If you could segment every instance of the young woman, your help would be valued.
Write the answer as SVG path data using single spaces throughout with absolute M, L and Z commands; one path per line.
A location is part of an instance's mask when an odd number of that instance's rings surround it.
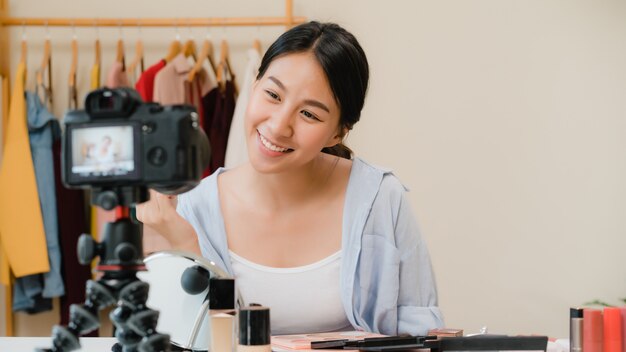
M 332 331 L 355 329 L 391 334 L 426 334 L 428 329 L 442 326 L 442 317 L 437 305 L 437 294 L 428 251 L 417 226 L 403 186 L 391 172 L 377 168 L 358 158 L 351 159 L 351 151 L 341 143 L 343 138 L 359 119 L 368 86 L 369 72 L 366 56 L 354 36 L 336 24 L 309 22 L 287 31 L 270 46 L 262 61 L 246 113 L 245 129 L 250 162 L 235 168 L 218 170 L 193 190 L 175 199 L 152 192 L 150 201 L 139 206 L 137 212 L 138 218 L 164 235 L 176 249 L 196 252 L 215 262 L 236 278 L 244 302 L 257 302 L 271 308 L 272 334 Z

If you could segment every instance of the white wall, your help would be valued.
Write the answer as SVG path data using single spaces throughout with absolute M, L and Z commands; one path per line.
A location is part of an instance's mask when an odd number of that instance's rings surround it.
M 359 156 L 394 169 L 408 187 L 434 262 L 441 304 L 448 325 L 473 332 L 485 325 L 492 331 L 508 333 L 539 333 L 567 337 L 568 308 L 598 297 L 615 303 L 626 294 L 626 157 L 626 20 L 626 2 L 617 0 L 539 0 L 421 1 L 295 0 L 295 14 L 312 19 L 336 21 L 355 33 L 368 53 L 372 75 L 368 101 L 361 120 L 348 139 Z M 283 15 L 283 1 L 180 0 L 175 2 L 139 0 L 126 1 L 10 0 L 12 16 L 105 17 L 186 17 Z M 246 51 L 255 35 L 267 46 L 283 28 L 212 28 L 212 39 L 228 38 L 235 72 L 243 72 Z M 66 108 L 66 80 L 71 29 L 51 28 L 57 116 Z M 94 28 L 78 28 L 81 94 L 87 93 L 88 69 L 93 60 Z M 163 56 L 175 30 L 142 28 L 149 64 Z M 26 28 L 30 43 L 29 62 L 31 81 L 41 56 L 44 28 Z M 105 51 L 105 69 L 112 60 L 119 29 L 99 29 Z M 12 63 L 17 62 L 21 28 L 15 26 L 12 32 Z M 139 31 L 134 28 L 123 29 L 129 54 Z M 26 324 L 16 328 L 24 336 L 34 329 Z M 197 39 L 204 38 L 205 29 L 191 29 Z M 180 28 L 184 40 L 190 30 Z

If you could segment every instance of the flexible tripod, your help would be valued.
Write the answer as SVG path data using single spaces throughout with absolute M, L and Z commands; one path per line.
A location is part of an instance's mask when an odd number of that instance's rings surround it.
M 127 352 L 170 352 L 170 339 L 168 335 L 157 333 L 158 312 L 147 307 L 146 302 L 148 298 L 149 285 L 137 278 L 136 272 L 144 270 L 141 225 L 132 221 L 129 215 L 129 205 L 148 200 L 147 189 L 142 187 L 122 187 L 111 190 L 95 189 L 92 192 L 92 203 L 108 210 L 116 209 L 116 220 L 105 224 L 103 241 L 98 244 L 89 234 L 83 234 L 78 241 L 78 256 L 80 264 L 89 265 L 96 256 L 101 258 L 95 270 L 104 273 L 100 279 L 86 281 L 86 298 L 84 304 L 74 304 L 70 306 L 70 321 L 67 327 L 57 325 L 52 328 L 53 347 L 49 349 L 37 349 L 41 352 L 68 352 L 80 348 L 79 337 L 96 329 L 100 325 L 98 315 L 99 310 L 118 304 L 109 316 L 116 329 L 115 336 L 120 343 L 112 349 Z

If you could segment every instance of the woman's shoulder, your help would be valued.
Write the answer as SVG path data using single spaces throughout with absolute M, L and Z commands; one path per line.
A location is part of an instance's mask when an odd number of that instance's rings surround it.
M 381 167 L 359 158 L 353 158 L 352 175 L 355 182 L 362 183 L 373 184 L 371 183 L 377 184 L 378 193 L 391 193 L 400 194 L 406 192 L 408 190 L 399 179 L 391 168 Z
M 210 175 L 202 179 L 198 185 L 192 189 L 184 193 L 179 195 L 179 202 L 184 201 L 192 203 L 196 203 L 202 201 L 206 202 L 210 199 L 206 196 L 215 193 L 217 189 L 217 179 L 220 174 L 226 170 L 222 168 L 220 168 L 214 172 Z

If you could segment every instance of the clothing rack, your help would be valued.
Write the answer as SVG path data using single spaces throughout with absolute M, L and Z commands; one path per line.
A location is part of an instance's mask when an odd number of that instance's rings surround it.
M 63 27 L 153 27 L 215 27 L 256 26 L 284 26 L 288 29 L 295 25 L 306 22 L 306 17 L 293 16 L 293 0 L 285 0 L 285 15 L 274 17 L 245 17 L 177 18 L 45 18 L 11 17 L 9 7 L 10 0 L 0 0 L 0 76 L 2 80 L 2 110 L 0 114 L 0 120 L 8 116 L 9 94 L 10 61 L 11 53 L 9 42 L 9 31 L 11 26 L 24 27 L 28 26 Z M 11 308 L 12 304 L 11 290 L 8 288 L 5 305 L 7 310 L 4 318 L 6 322 L 6 336 L 13 336 L 13 316 Z
M 67 27 L 207 27 L 244 26 L 284 26 L 288 28 L 306 21 L 306 17 L 293 16 L 293 0 L 285 0 L 285 15 L 274 17 L 225 17 L 203 18 L 86 18 L 42 18 L 10 17 L 9 0 L 0 0 L 0 75 L 7 77 L 10 69 L 9 26 L 44 26 Z

